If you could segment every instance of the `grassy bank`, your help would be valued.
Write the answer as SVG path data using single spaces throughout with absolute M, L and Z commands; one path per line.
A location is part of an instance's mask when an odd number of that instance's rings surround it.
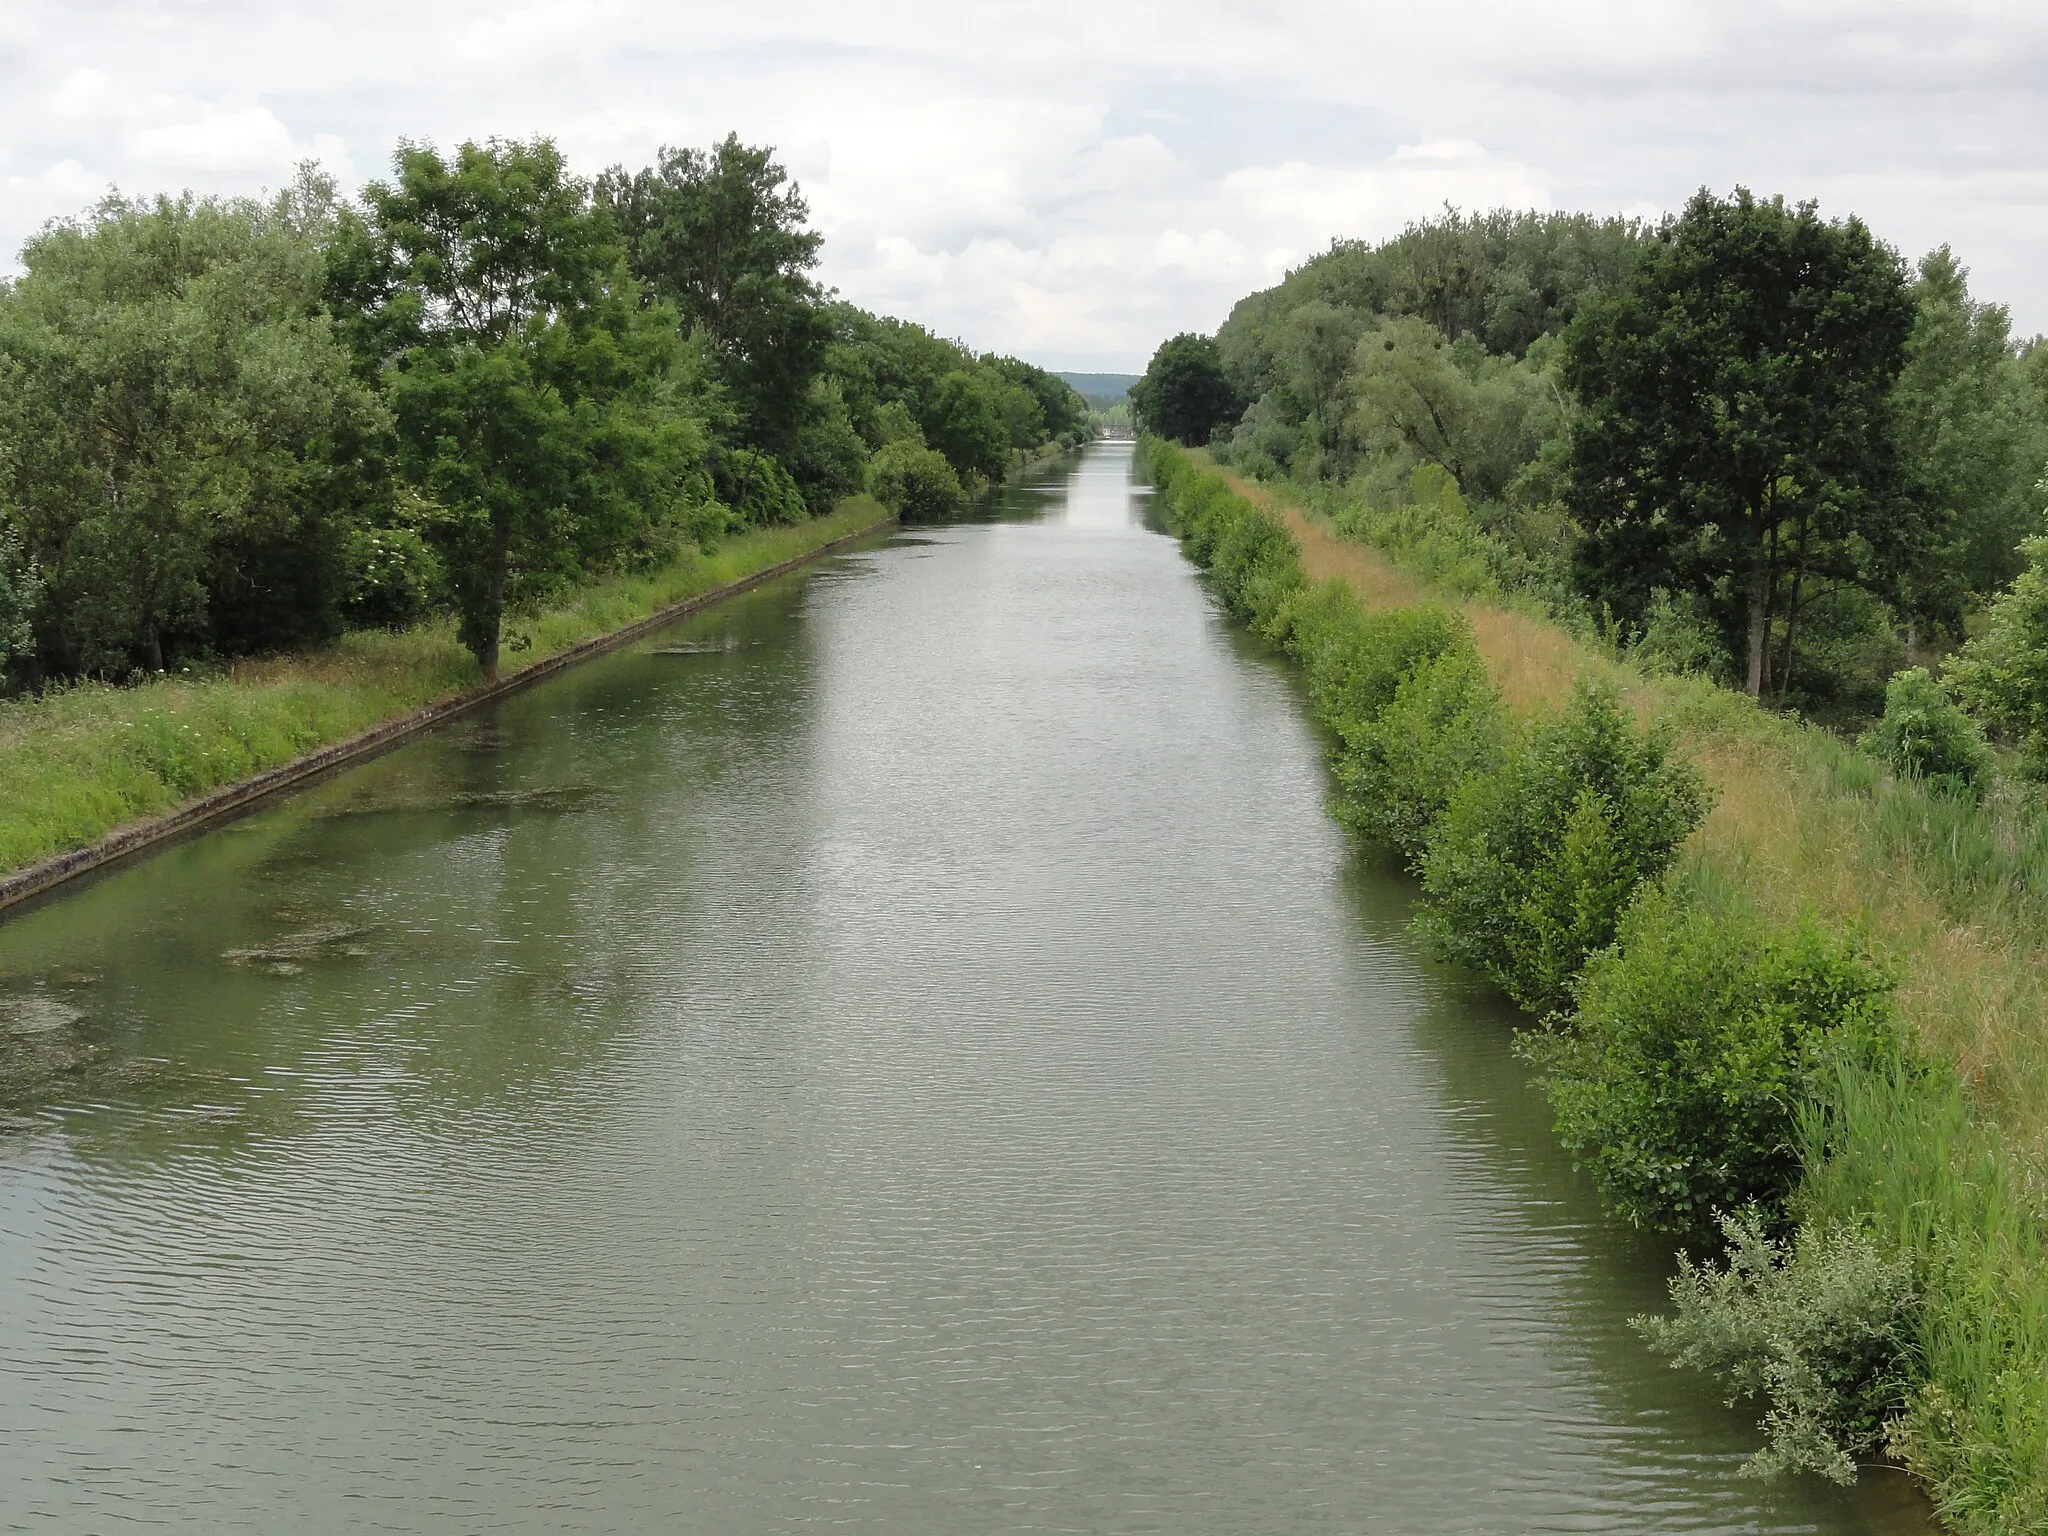
M 217 674 L 172 676 L 138 686 L 87 684 L 0 705 L 0 778 L 9 788 L 0 802 L 0 874 L 88 845 L 125 825 L 166 813 L 185 802 L 481 681 L 476 662 L 458 640 L 451 620 L 397 632 L 359 630 L 327 649 L 235 664 Z M 821 519 L 738 534 L 707 555 L 693 550 L 672 564 L 646 574 L 612 577 L 581 588 L 559 607 L 506 621 L 507 676 L 574 645 L 889 520 L 886 510 L 865 498 L 854 498 Z
M 1662 726 L 1711 787 L 1712 811 L 1684 845 L 1669 883 L 1726 891 L 1786 932 L 1806 917 L 1877 952 L 1896 970 L 1898 1011 L 1915 1047 L 1912 1070 L 1878 1071 L 1843 1065 L 1799 1111 L 1799 1182 L 1784 1203 L 1791 1217 L 1854 1228 L 1910 1262 L 1916 1301 L 1901 1397 L 1889 1409 L 1888 1447 L 1923 1479 L 1950 1525 L 1971 1532 L 2048 1532 L 2048 1266 L 2040 1247 L 2042 1171 L 2048 1164 L 2048 1045 L 2042 1041 L 2048 955 L 2048 822 L 2026 797 L 2007 790 L 1979 808 L 1894 779 L 1842 741 L 1698 679 L 1645 676 L 1526 610 L 1442 594 L 1377 551 L 1340 536 L 1330 521 L 1204 466 L 1193 475 L 1251 507 L 1285 532 L 1308 581 L 1340 584 L 1368 615 L 1432 608 L 1458 613 L 1495 696 L 1518 730 L 1560 716 L 1581 677 L 1606 679 L 1638 720 Z M 1286 585 L 1270 573 L 1251 579 L 1234 606 L 1305 660 L 1317 698 L 1315 670 L 1279 600 L 1257 592 Z M 1227 538 L 1203 560 L 1222 567 L 1239 558 Z M 1349 726 L 1318 706 L 1341 739 Z

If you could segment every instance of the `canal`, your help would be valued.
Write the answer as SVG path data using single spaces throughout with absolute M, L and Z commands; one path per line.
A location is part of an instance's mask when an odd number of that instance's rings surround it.
M 1288 674 L 1223 621 L 1171 540 L 1148 528 L 1126 445 L 1105 445 L 1010 490 L 980 519 L 895 534 L 744 597 L 0 925 L 0 1527 L 43 1531 L 1140 1532 L 1920 1531 L 1896 1473 L 1851 1492 L 1738 1477 L 1755 1434 L 1702 1383 L 1651 1361 L 1624 1322 L 1661 1301 L 1666 1258 L 1601 1218 L 1506 1049 L 1510 1016 L 1482 987 L 1417 957 L 1405 881 L 1358 858 L 1323 814 L 1319 748 Z

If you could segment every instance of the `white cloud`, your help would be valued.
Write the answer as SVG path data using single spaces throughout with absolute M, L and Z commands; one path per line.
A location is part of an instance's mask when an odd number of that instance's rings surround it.
M 1858 211 L 1910 254 L 1946 238 L 2025 330 L 2048 328 L 2048 276 L 2036 259 L 2048 218 L 2048 8 L 2011 0 L 1611 0 L 1450 0 L 1426 8 L 1400 0 L 1033 0 L 757 0 L 749 7 L 625 0 L 452 0 L 431 7 L 386 0 L 14 0 L 0 17 L 0 244 L 12 247 L 50 216 L 72 213 L 106 187 L 244 192 L 278 184 L 309 153 L 349 180 L 384 166 L 395 139 L 550 133 L 586 169 L 736 132 L 781 147 L 827 235 L 825 276 L 852 299 L 1055 364 L 1137 365 L 1164 333 L 1215 326 L 1235 299 L 1339 236 L 1382 236 L 1443 204 L 1581 207 L 1641 214 L 1677 207 L 1699 185 L 1747 184 Z

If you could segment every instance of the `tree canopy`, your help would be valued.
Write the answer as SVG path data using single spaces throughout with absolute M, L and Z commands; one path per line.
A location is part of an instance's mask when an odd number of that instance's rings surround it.
M 1130 392 L 1137 418 L 1154 433 L 1192 446 L 1207 442 L 1215 429 L 1235 421 L 1243 403 L 1227 380 L 1216 340 L 1184 332 L 1161 344 L 1143 376 Z
M 1760 697 L 1788 673 L 1803 604 L 1826 584 L 1849 583 L 1884 591 L 1908 561 L 1914 528 L 1900 475 L 1892 397 L 1915 316 L 1902 262 L 1857 219 L 1823 220 L 1813 205 L 1758 199 L 1740 188 L 1730 199 L 1700 192 L 1629 277 L 1586 309 L 1567 333 L 1563 376 L 1584 407 L 1571 447 L 1567 503 L 1584 532 L 1577 564 L 1585 588 L 1628 617 L 1641 617 L 1656 586 L 1697 594 L 1744 658 L 1748 692 Z

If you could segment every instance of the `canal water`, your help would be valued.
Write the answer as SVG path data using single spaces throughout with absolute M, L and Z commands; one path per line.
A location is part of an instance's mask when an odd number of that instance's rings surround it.
M 0 1529 L 684 1533 L 1903 1531 L 1923 1528 L 1895 1473 L 1852 1492 L 1738 1477 L 1754 1433 L 1703 1384 L 1650 1361 L 1623 1320 L 1661 1301 L 1665 1259 L 1601 1218 L 1506 1049 L 1510 1016 L 1478 985 L 1417 958 L 1403 880 L 1358 860 L 1323 813 L 1319 748 L 1288 673 L 1230 629 L 1170 540 L 1148 527 L 1125 445 L 1100 445 L 960 525 L 898 533 L 724 606 L 0 926 Z

